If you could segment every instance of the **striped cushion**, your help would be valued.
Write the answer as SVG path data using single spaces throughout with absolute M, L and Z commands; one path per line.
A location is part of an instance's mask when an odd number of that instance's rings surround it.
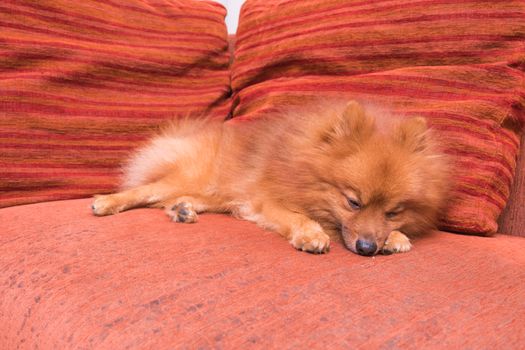
M 0 2 L 0 168 L 0 207 L 39 201 L 72 198 L 113 190 L 119 174 L 119 165 L 130 149 L 136 147 L 153 128 L 165 119 L 182 115 L 205 113 L 222 117 L 229 112 L 229 58 L 226 27 L 224 23 L 225 9 L 213 1 L 181 0 L 108 0 L 44 0 L 38 1 L 10 0 Z
M 233 116 L 239 120 L 256 118 L 283 105 L 304 104 L 307 99 L 326 95 L 357 99 L 375 104 L 405 116 L 423 115 L 440 135 L 454 165 L 454 188 L 450 200 L 450 209 L 441 220 L 441 228 L 450 231 L 487 235 L 497 231 L 496 220 L 508 199 L 515 168 L 525 105 L 525 40 L 525 2 L 510 2 L 463 1 L 459 6 L 457 1 L 309 1 L 249 0 L 244 6 L 240 21 L 234 68 L 232 73 L 235 96 Z
M 248 0 L 243 6 L 239 23 L 232 81 L 234 90 L 239 90 L 246 86 L 269 79 L 286 76 L 359 74 L 409 66 L 436 65 L 451 65 L 496 62 L 513 58 L 518 59 L 525 49 L 525 2 L 521 0 L 501 0 L 497 1 L 477 0 L 378 0 L 374 1 L 352 0 Z

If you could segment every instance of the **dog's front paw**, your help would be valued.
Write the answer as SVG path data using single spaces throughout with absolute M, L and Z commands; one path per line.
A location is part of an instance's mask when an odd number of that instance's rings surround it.
M 97 216 L 102 216 L 115 214 L 121 211 L 121 209 L 118 204 L 116 200 L 114 199 L 112 195 L 98 195 L 94 197 L 94 200 L 91 206 L 93 214 Z
M 324 232 L 319 224 L 314 222 L 309 222 L 296 229 L 292 234 L 290 242 L 296 249 L 316 254 L 327 253 L 330 247 L 330 237 Z
M 382 249 L 382 253 L 387 255 L 391 254 L 396 253 L 408 252 L 412 246 L 408 237 L 399 231 L 392 231 L 388 237 Z
M 175 222 L 184 223 L 194 223 L 198 221 L 198 216 L 196 212 L 193 207 L 192 203 L 188 202 L 182 202 L 173 206 L 168 210 L 166 212 L 169 217 Z

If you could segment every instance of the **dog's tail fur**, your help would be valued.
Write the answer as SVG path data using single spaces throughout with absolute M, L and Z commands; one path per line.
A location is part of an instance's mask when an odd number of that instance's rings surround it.
M 122 189 L 135 187 L 156 181 L 171 173 L 178 172 L 182 170 L 189 171 L 196 166 L 196 157 L 205 141 L 208 146 L 210 141 L 216 144 L 220 137 L 222 121 L 206 118 L 183 118 L 172 120 L 162 127 L 158 135 L 150 139 L 148 143 L 138 149 L 128 160 L 124 166 L 123 170 Z

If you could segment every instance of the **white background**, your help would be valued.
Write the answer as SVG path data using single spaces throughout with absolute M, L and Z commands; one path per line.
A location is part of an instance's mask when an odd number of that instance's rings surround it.
M 222 4 L 227 8 L 228 14 L 226 18 L 226 22 L 229 34 L 234 34 L 237 28 L 240 7 L 245 0 L 214 0 Z

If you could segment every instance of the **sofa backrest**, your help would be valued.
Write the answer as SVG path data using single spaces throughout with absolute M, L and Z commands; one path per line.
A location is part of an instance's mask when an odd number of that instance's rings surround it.
M 511 195 L 506 207 L 503 212 L 498 221 L 499 227 L 498 232 L 512 235 L 525 237 L 525 135 L 523 135 L 521 139 L 521 147 L 513 185 L 511 191 Z
M 112 192 L 117 188 L 121 173 L 120 166 L 133 150 L 165 121 L 178 116 L 190 117 L 205 114 L 210 117 L 223 119 L 230 110 L 230 77 L 224 7 L 215 1 L 126 0 L 124 5 L 98 0 L 49 0 L 36 2 L 18 1 L 1 2 L 0 22 L 0 208 L 45 201 L 88 197 L 96 193 Z

